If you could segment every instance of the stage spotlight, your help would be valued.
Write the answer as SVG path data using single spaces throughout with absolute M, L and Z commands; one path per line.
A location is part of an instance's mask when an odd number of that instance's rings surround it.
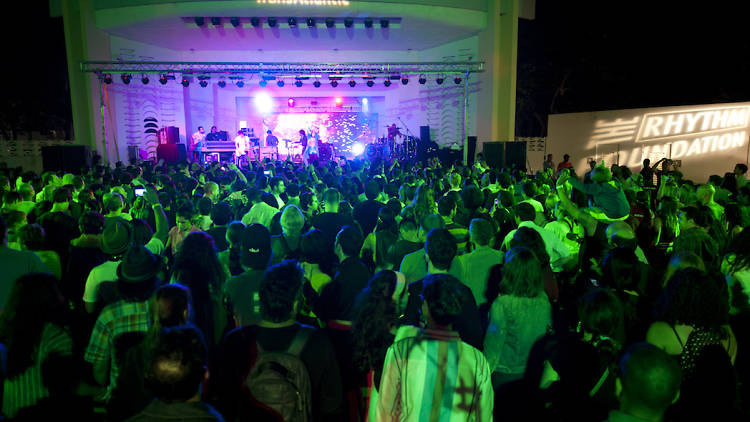
M 382 19 L 381 18 L 380 23 L 381 28 L 388 28 L 389 26 L 389 21 L 386 19 Z
M 364 153 L 365 149 L 364 145 L 360 143 L 356 143 L 352 145 L 352 150 L 351 148 L 352 153 L 356 156 L 360 156 Z
M 371 79 L 367 81 L 366 84 L 369 87 L 373 87 L 374 85 L 374 81 Z
M 444 78 L 442 76 L 438 76 L 436 79 L 436 83 L 439 85 L 440 85 L 444 82 Z
M 222 80 L 221 79 L 218 83 L 218 85 L 220 88 L 224 88 L 226 85 L 226 81 Z
M 260 24 L 260 19 L 257 17 L 251 17 L 250 22 L 253 27 L 258 27 Z
M 203 88 L 206 88 L 208 84 L 208 82 L 204 79 L 199 81 L 199 85 Z
M 230 20 L 230 24 L 231 22 L 232 26 L 236 28 L 237 27 L 240 25 L 240 19 L 237 17 L 231 17 Z
M 321 86 L 321 82 L 317 80 L 313 82 L 313 86 L 316 88 L 319 88 Z
M 181 82 L 182 86 L 187 88 L 188 87 L 190 83 L 188 79 L 185 77 L 183 77 Z
M 409 79 L 406 77 L 402 77 L 401 81 L 403 85 L 407 85 L 409 83 Z
M 316 24 L 315 19 L 311 18 L 307 18 L 306 22 L 308 27 L 311 28 L 316 26 Z
M 369 103 L 369 102 L 368 98 L 362 98 L 361 102 L 362 102 L 363 105 L 368 105 Z
M 457 75 L 454 79 L 454 83 L 457 85 L 458 85 L 462 82 L 462 78 L 458 76 Z
M 368 18 L 364 20 L 365 29 L 366 28 L 372 28 L 373 24 L 373 20 Z
M 270 112 L 273 108 L 273 100 L 268 93 L 261 92 L 254 97 L 254 103 L 257 110 L 263 114 Z
M 132 75 L 128 74 L 122 74 L 121 77 L 122 82 L 127 85 L 128 84 L 129 84 L 132 78 Z
M 275 27 L 277 23 L 277 19 L 272 17 L 269 17 L 267 20 L 269 27 Z
M 331 82 L 331 86 L 335 88 L 336 87 L 338 86 L 338 82 L 336 80 L 332 80 Z
M 296 80 L 295 82 L 295 86 L 299 88 L 301 88 L 303 86 L 303 82 L 299 80 Z
M 244 86 L 244 82 L 243 80 L 239 80 L 236 82 L 236 86 L 239 88 L 243 88 Z
M 221 24 L 221 18 L 219 17 L 212 17 L 210 18 L 211 24 L 215 27 L 220 26 Z
M 162 75 L 164 74 L 160 75 L 159 80 L 160 84 L 164 85 L 168 82 L 168 78 L 167 75 Z
M 288 19 L 288 23 L 289 27 L 295 27 L 297 26 L 297 22 L 296 18 L 292 17 L 291 17 L 289 18 Z
M 295 105 L 295 100 L 293 98 L 289 98 L 288 101 L 288 107 L 293 108 Z
M 346 18 L 344 21 L 344 26 L 347 28 L 351 28 L 353 25 L 353 19 L 351 18 Z
M 105 84 L 110 84 L 113 82 L 111 74 L 106 74 L 103 76 L 103 80 Z
M 387 79 L 384 81 L 384 85 L 387 87 L 391 86 L 391 81 L 388 79 Z
M 335 99 L 335 103 L 336 107 L 342 107 L 343 103 L 343 99 L 340 97 L 336 97 Z
M 147 85 L 150 81 L 150 80 L 147 75 L 143 75 L 141 79 L 141 81 L 143 85 Z
M 261 80 L 260 79 L 259 84 L 262 87 L 266 87 L 267 85 L 267 81 L 265 80 Z
M 420 84 L 424 85 L 427 81 L 425 76 L 423 75 L 421 75 L 418 80 L 419 84 Z
M 205 23 L 205 19 L 202 17 L 195 17 L 194 19 L 197 26 L 199 27 L 203 27 Z
M 284 87 L 284 81 L 282 80 L 278 80 L 277 82 L 277 86 L 280 87 Z
M 325 23 L 327 28 L 332 28 L 335 26 L 335 22 L 333 18 L 326 18 Z
M 350 80 L 348 84 L 349 84 L 349 86 L 353 88 L 354 87 L 356 86 L 356 81 L 352 80 Z

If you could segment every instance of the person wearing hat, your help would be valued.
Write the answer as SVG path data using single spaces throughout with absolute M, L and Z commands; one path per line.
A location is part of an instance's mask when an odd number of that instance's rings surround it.
M 126 249 L 123 259 L 116 267 L 117 282 L 102 285 L 100 289 L 103 303 L 112 301 L 103 308 L 97 319 L 84 355 L 84 360 L 92 364 L 94 379 L 106 389 L 103 399 L 108 400 L 115 386 L 119 371 L 115 357 L 115 341 L 121 334 L 136 332 L 144 333 L 148 331 L 150 321 L 149 310 L 149 298 L 158 285 L 158 275 L 162 268 L 160 260 L 142 245 L 130 244 Z
M 232 306 L 234 318 L 238 326 L 250 325 L 259 323 L 261 319 L 258 298 L 258 291 L 264 272 L 270 263 L 272 254 L 270 233 L 266 227 L 256 223 L 245 228 L 242 237 L 241 262 L 245 272 L 230 279 L 224 285 L 225 295 L 229 300 Z

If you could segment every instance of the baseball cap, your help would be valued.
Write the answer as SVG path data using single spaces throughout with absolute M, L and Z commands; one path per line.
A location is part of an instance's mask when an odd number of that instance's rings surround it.
M 242 238 L 242 248 L 241 261 L 242 265 L 255 269 L 265 269 L 268 265 L 272 254 L 270 234 L 269 230 L 263 225 L 255 223 L 245 228 Z

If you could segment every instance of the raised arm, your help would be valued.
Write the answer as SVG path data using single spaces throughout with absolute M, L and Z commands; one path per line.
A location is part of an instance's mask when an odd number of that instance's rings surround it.
M 159 199 L 157 192 L 154 190 L 149 188 L 143 195 L 151 206 L 154 212 L 156 231 L 152 237 L 159 239 L 162 243 L 166 245 L 169 228 L 169 224 L 165 213 Z

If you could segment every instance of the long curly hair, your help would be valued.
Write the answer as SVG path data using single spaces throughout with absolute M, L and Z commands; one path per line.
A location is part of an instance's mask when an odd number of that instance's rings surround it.
M 186 236 L 180 245 L 176 255 L 172 271 L 172 279 L 190 288 L 194 302 L 194 309 L 195 323 L 203 332 L 209 342 L 215 341 L 215 334 L 221 333 L 214 333 L 214 310 L 213 303 L 222 293 L 221 289 L 227 276 L 218 258 L 213 239 L 207 234 L 203 232 L 192 232 Z
M 721 326 L 728 323 L 729 313 L 729 296 L 725 282 L 719 278 L 694 268 L 685 268 L 677 271 L 668 283 L 661 297 L 660 304 L 656 312 L 656 318 L 671 325 L 681 324 L 722 333 Z
M 402 215 L 405 219 L 410 215 L 419 224 L 421 224 L 422 220 L 426 215 L 435 214 L 437 213 L 437 203 L 434 197 L 434 190 L 426 184 L 423 184 L 418 187 L 415 193 L 412 202 L 402 211 Z
M 35 363 L 36 353 L 45 325 L 49 323 L 62 324 L 66 317 L 63 297 L 58 289 L 56 278 L 52 275 L 40 273 L 33 273 L 18 278 L 13 284 L 4 310 L 0 317 L 0 341 L 7 347 L 6 379 L 11 379 L 21 374 Z
M 542 275 L 540 262 L 532 250 L 525 247 L 513 247 L 505 254 L 505 262 L 502 268 L 502 280 L 499 293 L 512 296 L 532 298 L 536 297 L 544 291 L 544 284 Z
M 366 371 L 382 365 L 387 349 L 391 345 L 393 337 L 391 330 L 397 322 L 396 307 L 392 297 L 397 285 L 397 276 L 395 272 L 390 270 L 381 270 L 370 279 L 366 288 L 362 290 L 358 299 L 359 304 L 352 323 L 352 330 L 354 354 L 354 363 L 361 369 Z

